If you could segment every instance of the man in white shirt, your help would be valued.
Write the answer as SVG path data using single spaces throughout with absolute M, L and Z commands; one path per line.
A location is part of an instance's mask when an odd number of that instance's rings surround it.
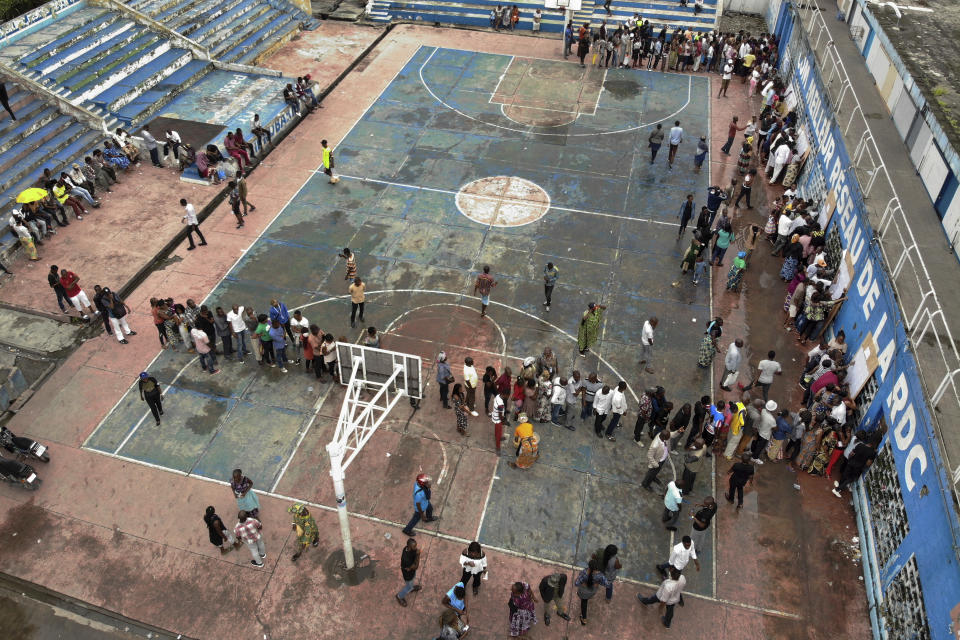
M 192 235 L 195 231 L 200 241 L 198 246 L 206 246 L 207 244 L 203 235 L 199 228 L 199 221 L 196 214 L 194 206 L 185 199 L 181 198 L 180 205 L 184 208 L 185 214 L 182 218 L 182 222 L 187 224 L 187 236 L 189 243 L 187 250 L 192 250 L 196 248 Z
M 156 140 L 149 130 L 148 126 L 144 125 L 142 128 L 141 133 L 151 158 L 152 164 L 157 167 L 164 168 L 164 165 L 160 163 L 158 150 L 158 146 Z
M 732 59 L 728 59 L 722 68 L 721 85 L 720 89 L 718 92 L 718 98 L 722 95 L 723 97 L 727 97 L 726 93 L 731 79 L 734 67 Z
M 612 405 L 613 392 L 608 385 L 603 385 L 601 389 L 595 393 L 593 408 L 595 418 L 594 427 L 595 433 L 597 437 L 603 437 L 604 433 L 604 423 Z
M 165 130 L 164 157 L 164 161 L 166 161 L 171 151 L 172 151 L 175 159 L 179 160 L 179 149 L 182 143 L 181 138 L 177 132 L 173 130 Z
M 793 221 L 787 209 L 783 209 L 778 220 L 777 227 L 777 232 L 778 236 L 771 254 L 773 256 L 779 254 L 786 245 L 790 238 L 789 231 L 791 225 Z
M 679 146 L 682 142 L 683 138 L 683 130 L 680 126 L 680 121 L 676 120 L 669 134 L 669 145 L 668 168 L 672 168 L 673 163 Z
M 561 426 L 559 421 L 560 415 L 566 401 L 566 393 L 567 378 L 563 377 L 554 378 L 550 401 L 551 403 L 551 421 L 554 425 Z
M 665 628 L 669 628 L 672 621 L 675 605 L 682 601 L 682 592 L 686 584 L 686 580 L 679 570 L 671 567 L 669 576 L 665 577 L 657 591 L 654 595 L 647 597 L 641 597 L 640 593 L 636 596 L 640 602 L 645 605 L 659 603 L 666 605 L 666 610 L 665 615 L 661 617 L 661 621 Z
M 738 338 L 728 347 L 724 361 L 725 371 L 722 379 L 720 388 L 725 391 L 732 391 L 728 383 L 732 383 L 735 380 L 742 362 L 742 354 L 743 340 Z M 729 380 L 728 379 L 732 374 L 733 378 Z
M 761 412 L 759 423 L 757 426 L 757 436 L 751 444 L 751 448 L 752 462 L 757 465 L 764 464 L 760 457 L 763 452 L 766 448 L 773 431 L 776 427 L 776 413 L 778 406 L 775 401 L 769 399 Z
M 650 374 L 654 374 L 654 370 L 648 365 L 652 363 L 653 359 L 652 355 L 653 347 L 654 330 L 658 323 L 658 318 L 652 315 L 644 324 L 642 328 L 641 339 L 641 360 L 639 364 L 641 367 L 645 367 L 645 371 Z
M 626 412 L 628 407 L 625 393 L 627 386 L 626 381 L 620 381 L 617 387 L 613 392 L 611 408 L 612 417 L 609 426 L 607 427 L 606 434 L 607 439 L 613 442 L 616 441 L 614 433 L 622 417 Z
M 669 454 L 669 448 L 670 430 L 665 428 L 656 435 L 649 446 L 647 454 L 647 471 L 641 485 L 645 490 L 652 491 L 651 483 L 658 482 L 657 476 Z
M 309 321 L 304 317 L 299 309 L 294 311 L 290 321 L 290 329 L 293 336 L 292 340 L 293 351 L 295 355 L 295 364 L 300 364 L 302 358 L 303 348 L 303 337 L 309 337 Z
M 571 377 L 566 384 L 566 391 L 565 406 L 566 414 L 564 420 L 564 425 L 568 430 L 575 431 L 575 427 L 573 423 L 574 418 L 580 413 L 579 408 L 580 403 L 578 397 L 582 394 L 583 386 L 583 382 L 579 371 L 574 370 Z
M 775 150 L 773 158 L 774 162 L 773 172 L 770 178 L 769 184 L 772 185 L 776 183 L 785 165 L 791 161 L 792 151 L 786 139 L 784 139 Z
M 226 314 L 226 318 L 231 330 L 232 337 L 238 346 L 236 351 L 238 362 L 243 363 L 245 354 L 249 354 L 250 350 L 247 345 L 247 336 L 248 332 L 244 318 L 244 307 L 233 304 L 231 310 Z
M 776 352 L 772 350 L 768 352 L 766 359 L 760 361 L 757 366 L 758 371 L 757 376 L 753 382 L 746 386 L 740 385 L 741 390 L 747 390 L 757 385 L 761 386 L 764 401 L 768 400 L 768 394 L 775 375 L 782 375 L 782 366 L 775 360 Z
M 466 403 L 471 413 L 475 417 L 479 415 L 475 409 L 476 390 L 478 385 L 478 375 L 474 366 L 474 362 L 471 357 L 467 357 L 463 368 L 464 384 L 466 391 Z

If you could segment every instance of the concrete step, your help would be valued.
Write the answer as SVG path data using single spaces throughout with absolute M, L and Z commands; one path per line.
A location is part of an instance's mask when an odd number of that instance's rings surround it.
M 0 190 L 6 190 L 9 186 L 20 183 L 24 176 L 33 175 L 35 181 L 42 173 L 42 168 L 49 165 L 47 159 L 53 157 L 61 150 L 79 139 L 91 130 L 67 116 L 61 116 L 33 135 L 30 140 L 18 144 L 0 156 Z M 29 157 L 32 161 L 24 162 Z
M 25 63 L 37 63 L 78 42 L 89 37 L 93 33 L 108 26 L 120 18 L 119 14 L 113 13 L 100 8 L 85 8 L 71 13 L 44 26 L 34 32 L 27 34 L 4 47 L 2 55 L 24 60 Z
M 162 110 L 174 97 L 187 90 L 206 75 L 213 67 L 211 63 L 201 60 L 194 59 L 159 82 L 155 85 L 112 113 L 127 126 L 145 122 L 155 113 Z
M 13 147 L 31 136 L 46 125 L 54 120 L 60 115 L 56 108 L 37 99 L 32 105 L 33 108 L 19 112 L 17 122 L 10 121 L 13 126 L 5 128 L 0 137 L 0 154 L 4 154 Z
M 109 47 L 133 33 L 137 33 L 136 23 L 130 20 L 115 20 L 105 28 L 89 34 L 78 42 L 41 60 L 35 60 L 27 62 L 21 61 L 27 66 L 44 74 L 49 74 L 58 68 L 75 60 L 88 58 L 93 52 Z
M 242 64 L 254 64 L 263 53 L 277 42 L 289 34 L 298 31 L 300 27 L 300 22 L 296 17 L 281 14 L 258 32 L 254 34 L 242 42 L 236 48 L 241 55 L 236 61 Z
M 223 41 L 214 48 L 215 55 L 226 62 L 237 62 L 241 56 L 249 52 L 274 33 L 285 23 L 292 22 L 291 30 L 296 27 L 296 20 L 285 15 L 275 9 L 271 8 L 244 27 L 242 39 L 235 38 Z
M 164 23 L 180 33 L 191 38 L 194 31 L 206 25 L 215 25 L 219 23 L 222 16 L 230 12 L 239 5 L 248 10 L 255 4 L 250 0 L 226 0 L 220 3 L 196 3 L 192 9 L 180 15 L 174 20 L 168 20 Z
M 18 193 L 27 188 L 33 186 L 42 174 L 43 167 L 50 168 L 53 173 L 58 174 L 74 162 L 83 163 L 83 157 L 99 146 L 99 142 L 102 138 L 102 132 L 87 129 L 67 144 L 63 144 L 59 149 L 49 145 L 45 150 L 48 154 L 44 156 L 37 155 L 36 164 L 32 163 L 16 173 L 9 172 L 0 176 L 0 211 L 8 211 Z
M 207 32 L 203 41 L 204 46 L 208 47 L 214 56 L 214 51 L 221 51 L 242 40 L 265 24 L 267 20 L 267 14 L 273 10 L 269 5 L 250 1 L 244 8 L 244 12 L 225 19 L 228 21 Z
M 145 47 L 157 42 L 159 38 L 154 33 L 136 28 L 124 32 L 112 40 L 59 67 L 48 72 L 48 76 L 53 79 L 60 85 L 72 91 L 77 90 L 86 84 L 85 80 L 92 80 L 91 76 L 99 75 L 109 70 L 115 61 L 143 51 Z
M 265 11 L 269 8 L 250 0 L 243 0 L 238 2 L 229 10 L 224 12 L 215 19 L 201 25 L 190 33 L 190 37 L 206 47 L 210 47 L 226 38 L 234 37 L 232 30 L 243 25 Z
M 107 89 L 133 70 L 158 57 L 170 49 L 170 43 L 162 39 L 154 32 L 148 31 L 140 37 L 109 54 L 97 62 L 87 65 L 64 85 L 72 99 L 76 97 L 82 100 L 87 100 Z
M 192 58 L 192 54 L 186 50 L 170 48 L 147 62 L 138 61 L 133 63 L 122 71 L 122 75 L 113 84 L 91 97 L 87 98 L 92 103 L 114 112 L 157 84 L 175 71 L 189 62 Z

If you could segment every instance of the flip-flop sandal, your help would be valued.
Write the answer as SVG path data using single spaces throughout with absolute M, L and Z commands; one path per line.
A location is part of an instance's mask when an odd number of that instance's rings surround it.
M 394 595 L 400 605 L 403 607 L 407 607 L 408 603 L 403 599 L 401 599 L 398 595 Z

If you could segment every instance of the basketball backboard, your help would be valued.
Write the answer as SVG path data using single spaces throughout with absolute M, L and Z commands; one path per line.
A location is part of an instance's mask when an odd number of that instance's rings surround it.
M 409 397 L 417 400 L 422 399 L 422 362 L 419 356 L 349 343 L 338 342 L 337 347 L 338 356 L 339 378 L 342 384 L 346 385 L 351 378 L 353 365 L 356 361 L 360 367 L 356 378 L 364 384 L 381 385 L 393 376 L 396 364 L 403 365 L 403 370 L 395 379 L 395 385 Z
M 565 10 L 573 12 L 581 11 L 582 7 L 582 3 L 581 0 L 545 0 L 545 8 L 552 10 Z

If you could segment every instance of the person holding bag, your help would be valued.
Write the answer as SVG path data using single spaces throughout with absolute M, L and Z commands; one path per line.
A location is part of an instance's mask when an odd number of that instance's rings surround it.
M 591 559 L 587 568 L 582 570 L 575 581 L 577 588 L 577 594 L 580 599 L 580 607 L 581 613 L 579 618 L 581 625 L 587 625 L 587 611 L 588 601 L 595 596 L 600 587 L 608 588 L 609 582 L 595 559 Z
M 444 409 L 451 409 L 448 401 L 449 385 L 455 381 L 450 369 L 445 352 L 441 351 L 437 357 L 437 365 L 436 380 L 438 384 L 441 402 Z

